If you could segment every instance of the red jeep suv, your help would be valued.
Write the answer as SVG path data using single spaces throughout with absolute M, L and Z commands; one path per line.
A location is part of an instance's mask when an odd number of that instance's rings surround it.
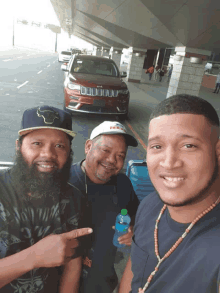
M 115 115 L 122 119 L 127 119 L 129 103 L 129 92 L 126 84 L 122 79 L 122 77 L 126 77 L 126 73 L 120 74 L 117 66 L 113 60 L 103 57 L 99 57 L 88 55 L 73 55 L 68 64 L 60 66 L 62 70 L 65 71 L 64 92 L 64 110 L 76 112 L 102 114 Z

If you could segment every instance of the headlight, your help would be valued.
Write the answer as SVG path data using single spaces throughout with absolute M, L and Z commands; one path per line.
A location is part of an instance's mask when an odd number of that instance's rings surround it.
M 67 85 L 68 88 L 72 90 L 79 90 L 80 92 L 80 85 L 73 83 L 69 82 Z
M 119 90 L 119 94 L 127 95 L 129 92 L 129 90 L 127 89 L 123 89 L 125 90 Z

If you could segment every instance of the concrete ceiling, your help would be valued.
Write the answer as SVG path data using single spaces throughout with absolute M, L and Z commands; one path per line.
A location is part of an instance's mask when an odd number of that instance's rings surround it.
M 60 21 L 60 26 L 66 31 L 83 39 L 96 46 L 123 48 L 133 47 L 141 50 L 154 49 L 168 47 L 184 46 L 201 49 L 210 50 L 220 49 L 220 37 L 219 33 L 220 27 L 220 1 L 214 0 L 130 0 L 50 0 Z M 65 19 L 72 19 L 72 24 L 68 25 Z

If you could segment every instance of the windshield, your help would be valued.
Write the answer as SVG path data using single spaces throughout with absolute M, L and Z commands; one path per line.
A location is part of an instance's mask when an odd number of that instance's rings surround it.
M 71 55 L 71 52 L 63 51 L 60 53 L 66 55 Z
M 72 73 L 83 73 L 97 75 L 102 75 L 116 77 L 119 75 L 117 68 L 113 62 L 106 62 L 102 60 L 89 60 L 77 58 L 77 59 L 74 60 L 71 70 Z

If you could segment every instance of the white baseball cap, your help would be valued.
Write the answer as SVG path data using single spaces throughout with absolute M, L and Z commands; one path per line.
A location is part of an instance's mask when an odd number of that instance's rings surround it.
M 95 138 L 100 135 L 105 134 L 121 134 L 125 136 L 126 142 L 128 146 L 138 147 L 138 143 L 137 141 L 132 135 L 128 134 L 126 128 L 120 123 L 116 121 L 105 121 L 99 125 L 95 128 L 93 130 L 90 136 L 90 138 L 91 140 Z

